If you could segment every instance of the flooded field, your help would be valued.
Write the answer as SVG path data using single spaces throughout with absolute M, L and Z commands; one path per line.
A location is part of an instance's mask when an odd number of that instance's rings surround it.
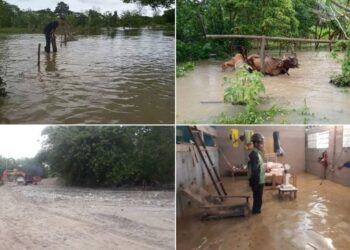
M 117 30 L 112 36 L 102 35 L 79 37 L 77 41 L 70 42 L 66 45 L 58 46 L 58 54 L 47 54 L 43 52 L 45 40 L 44 35 L 36 34 L 6 35 L 0 37 L 0 75 L 7 83 L 8 97 L 0 99 L 0 123 L 130 123 L 174 123 L 174 37 L 167 35 L 164 30 Z M 38 43 L 42 43 L 41 64 L 39 71 L 37 65 L 37 49 Z
M 7 183 L 0 187 L 1 204 L 0 209 L 0 231 L 1 249 L 111 249 L 174 249 L 175 242 L 174 235 L 174 192 L 166 191 L 122 191 L 103 189 L 75 188 L 58 186 L 48 178 L 37 185 L 24 186 L 11 183 Z
M 350 94 L 348 89 L 337 88 L 329 83 L 330 75 L 340 73 L 341 69 L 341 64 L 336 60 L 331 58 L 329 51 L 303 51 L 297 53 L 299 61 L 300 67 L 296 69 L 289 69 L 290 76 L 286 75 L 274 76 L 276 77 L 265 76 L 263 80 L 266 90 L 262 96 L 263 98 L 261 108 L 268 108 L 275 104 L 287 110 L 287 115 L 278 117 L 270 123 L 304 123 L 306 119 L 310 123 L 346 123 L 350 114 Z M 223 76 L 233 74 L 231 70 L 227 70 L 227 72 L 222 72 L 221 67 L 222 61 L 207 60 L 197 62 L 194 71 L 188 73 L 185 77 L 177 78 L 176 90 L 177 92 L 176 112 L 178 123 L 196 122 L 197 123 L 212 123 L 216 121 L 219 114 L 223 113 L 232 116 L 243 110 L 242 107 L 223 103 L 224 90 L 223 81 Z M 306 117 L 302 112 L 305 98 L 306 104 L 312 114 Z M 269 52 L 272 56 L 281 57 L 277 53 Z
M 298 197 L 292 201 L 287 198 L 279 200 L 277 191 L 269 190 L 264 190 L 262 213 L 258 215 L 253 215 L 246 217 L 222 219 L 223 220 L 200 221 L 200 215 L 197 209 L 193 208 L 177 221 L 177 249 L 186 250 L 192 249 L 219 250 L 231 249 L 254 250 L 282 249 L 291 250 L 317 249 L 328 250 L 344 250 L 349 249 L 350 241 L 348 234 L 350 227 L 349 213 L 350 209 L 350 188 L 325 180 L 320 186 L 320 178 L 309 174 L 302 174 L 297 177 Z M 246 179 L 234 183 L 232 178 L 225 178 L 225 185 L 229 194 L 234 195 L 251 194 Z

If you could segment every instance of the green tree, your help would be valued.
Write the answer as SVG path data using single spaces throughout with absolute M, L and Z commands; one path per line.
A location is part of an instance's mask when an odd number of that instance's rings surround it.
M 69 8 L 68 4 L 65 3 L 61 1 L 61 2 L 58 3 L 54 11 L 54 13 L 55 13 L 60 16 L 65 16 L 71 13 L 69 9 Z
M 123 0 L 123 2 L 128 3 L 136 3 L 147 6 L 151 6 L 152 8 L 156 8 L 161 7 L 168 8 L 172 6 L 175 2 L 175 0 Z
M 267 1 L 255 0 L 208 0 L 204 1 L 182 0 L 178 0 L 176 5 L 177 11 L 176 21 L 177 25 L 177 58 L 179 62 L 184 61 L 195 60 L 207 58 L 211 55 L 216 55 L 216 57 L 226 57 L 231 56 L 234 52 L 234 48 L 238 45 L 242 45 L 249 48 L 252 44 L 251 40 L 240 39 L 226 40 L 214 40 L 206 39 L 205 34 L 232 34 L 255 35 L 296 37 L 314 37 L 321 38 L 326 36 L 333 37 L 339 33 L 337 28 L 334 24 L 336 23 L 335 19 L 324 19 L 324 8 L 325 2 L 318 0 L 271 0 Z
M 49 127 L 43 132 L 47 137 L 43 149 L 47 155 L 45 162 L 49 165 L 51 173 L 59 176 L 65 180 L 69 185 L 92 186 L 109 186 L 132 185 L 140 185 L 143 181 L 150 182 L 173 183 L 174 179 L 174 129 L 170 127 Z

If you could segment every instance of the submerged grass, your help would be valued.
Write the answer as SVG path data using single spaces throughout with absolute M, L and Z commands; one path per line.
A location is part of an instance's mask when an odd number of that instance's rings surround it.
M 255 108 L 251 109 L 247 109 L 244 111 L 239 113 L 235 116 L 228 116 L 222 113 L 219 117 L 216 123 L 227 124 L 260 124 L 268 122 L 273 120 L 276 116 L 281 115 L 285 115 L 288 111 L 274 104 L 272 107 L 266 110 L 259 110 Z
M 181 77 L 186 76 L 184 75 L 190 71 L 194 70 L 195 65 L 194 62 L 185 62 L 187 63 L 183 63 L 176 66 L 176 77 Z
M 304 105 L 302 109 L 301 114 L 304 118 L 304 124 L 308 124 L 310 120 L 311 117 L 315 117 L 315 113 L 311 111 L 311 109 L 307 104 L 306 98 L 304 98 Z

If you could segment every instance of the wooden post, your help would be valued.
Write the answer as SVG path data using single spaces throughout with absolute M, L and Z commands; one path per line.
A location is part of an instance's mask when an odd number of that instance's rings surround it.
M 53 52 L 57 52 L 56 37 L 55 35 L 52 35 L 51 39 L 53 50 Z
M 261 40 L 260 58 L 261 64 L 261 70 L 260 70 L 262 74 L 265 74 L 265 51 L 266 39 L 264 35 Z
M 263 38 L 274 41 L 289 41 L 296 42 L 315 43 L 334 43 L 337 41 L 331 40 L 309 39 L 299 38 L 279 37 L 265 36 L 245 35 L 224 35 L 220 34 L 222 35 L 206 35 L 206 38 L 217 39 L 229 39 L 238 38 L 255 39 L 259 39 L 259 40 Z
M 39 43 L 38 46 L 38 51 L 37 64 L 38 68 L 40 65 L 40 53 L 41 43 Z
M 64 36 L 64 44 L 68 43 L 67 42 L 67 33 L 65 33 Z

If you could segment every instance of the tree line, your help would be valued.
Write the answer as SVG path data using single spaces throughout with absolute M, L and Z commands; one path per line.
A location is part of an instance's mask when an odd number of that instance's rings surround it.
M 205 34 L 234 34 L 278 36 L 324 39 L 343 39 L 345 36 L 338 24 L 347 22 L 348 18 L 342 13 L 330 13 L 330 8 L 332 8 L 332 2 L 341 2 L 345 5 L 347 1 L 340 0 L 336 1 L 318 0 L 272 0 L 268 1 L 254 0 L 208 0 L 204 1 L 190 0 L 177 0 L 177 58 L 179 62 L 184 61 L 204 59 L 214 54 L 218 57 L 225 57 L 233 51 L 236 46 L 242 45 L 249 48 L 254 45 L 252 40 L 243 39 L 227 40 L 209 40 L 205 38 Z
M 60 16 L 64 16 L 69 24 L 70 28 L 77 32 L 84 33 L 84 32 L 95 31 L 103 27 L 111 28 L 118 27 L 139 27 L 161 25 L 173 25 L 175 20 L 175 10 L 171 9 L 171 1 L 148 1 L 150 3 L 140 2 L 140 4 L 152 6 L 155 14 L 153 17 L 143 16 L 138 10 L 132 11 L 126 11 L 119 13 L 116 11 L 101 13 L 95 10 L 91 9 L 83 13 L 78 12 L 74 12 L 69 9 L 69 5 L 63 2 L 59 2 L 53 11 L 49 8 L 37 11 L 27 10 L 22 10 L 15 5 L 10 4 L 3 0 L 0 0 L 0 28 L 5 28 L 10 31 L 12 29 L 20 29 L 26 32 L 41 32 L 46 24 L 56 19 Z M 165 6 L 170 8 L 164 11 L 163 15 L 157 15 L 157 8 Z M 125 1 L 123 2 L 138 2 L 136 1 Z M 152 5 L 151 3 L 156 2 Z

